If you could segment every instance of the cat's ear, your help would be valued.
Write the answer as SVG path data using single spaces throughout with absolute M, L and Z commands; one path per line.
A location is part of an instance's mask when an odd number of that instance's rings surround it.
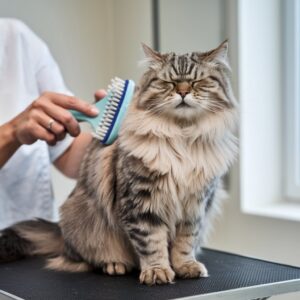
M 218 47 L 212 50 L 207 52 L 201 53 L 199 58 L 202 60 L 206 61 L 217 62 L 215 63 L 220 63 L 230 69 L 228 57 L 228 40 L 223 41 Z
M 149 64 L 151 68 L 152 67 L 160 67 L 161 65 L 164 61 L 165 60 L 165 56 L 162 54 L 154 50 L 148 46 L 146 44 L 142 43 L 142 47 L 145 54 L 145 62 Z

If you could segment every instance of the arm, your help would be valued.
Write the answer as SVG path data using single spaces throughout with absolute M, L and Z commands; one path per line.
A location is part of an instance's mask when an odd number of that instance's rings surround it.
M 87 133 L 81 133 L 73 142 L 67 150 L 57 159 L 54 162 L 55 167 L 65 175 L 71 178 L 77 179 L 76 178 L 78 177 L 79 169 L 82 160 L 88 146 L 92 139 L 92 138 L 91 134 Z
M 72 96 L 68 96 L 70 93 L 65 84 L 58 66 L 45 43 L 38 38 L 31 30 L 24 25 L 17 29 L 21 32 L 24 37 L 24 45 L 27 55 L 24 55 L 24 62 L 30 63 L 34 68 L 35 79 L 37 84 L 39 97 L 20 114 L 0 127 L 0 169 L 22 144 L 32 144 L 38 139 L 43 140 L 50 145 L 55 145 L 57 141 L 63 140 L 67 132 L 74 137 L 79 135 L 80 131 L 78 123 L 67 109 L 72 109 L 77 110 L 89 116 L 93 116 L 97 115 L 92 106 L 81 100 Z M 78 148 L 79 153 L 83 153 L 81 149 L 85 149 L 86 138 L 80 138 L 75 144 L 75 148 L 72 147 L 68 153 L 75 153 L 74 149 Z M 46 91 L 55 91 L 56 93 Z M 80 141 L 84 141 L 82 145 Z
M 61 94 L 46 92 L 22 112 L 13 119 L 0 127 L 0 168 L 2 168 L 9 159 L 22 144 L 30 145 L 39 139 L 45 141 L 50 145 L 55 145 L 57 141 L 64 139 L 66 133 L 68 133 L 74 137 L 79 136 L 80 130 L 78 123 L 68 110 L 68 109 L 72 109 L 80 111 L 90 116 L 95 116 L 98 112 L 94 110 L 95 107 L 77 98 Z M 49 121 L 54 120 L 51 130 L 48 129 Z
M 78 177 L 79 169 L 81 163 L 84 155 L 89 144 L 92 140 L 92 135 L 88 133 L 81 133 L 73 142 L 70 146 L 61 156 L 57 158 L 54 162 L 55 167 L 65 175 L 71 178 L 75 179 Z M 98 101 L 106 96 L 106 91 L 101 89 L 101 90 L 96 91 L 95 95 L 95 100 Z
M 9 159 L 16 151 L 21 145 L 16 138 L 15 134 L 14 133 L 14 127 L 11 123 L 7 123 L 1 126 L 0 127 L 0 170 Z

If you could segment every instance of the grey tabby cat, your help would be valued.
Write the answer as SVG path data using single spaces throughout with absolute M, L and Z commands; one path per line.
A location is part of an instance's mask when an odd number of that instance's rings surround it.
M 177 55 L 173 53 L 161 54 L 143 45 L 148 63 L 148 67 L 142 78 L 117 140 L 111 146 L 101 146 L 97 139 L 91 143 L 81 166 L 79 179 L 75 188 L 61 208 L 61 221 L 57 224 L 38 219 L 19 223 L 2 231 L 0 235 L 0 262 L 32 255 L 51 255 L 47 265 L 50 269 L 78 272 L 100 267 L 107 274 L 124 274 L 134 268 L 140 268 L 140 282 L 150 285 L 172 282 L 175 276 L 186 278 L 204 277 L 208 275 L 206 267 L 195 259 L 196 246 L 201 245 L 211 218 L 215 211 L 222 191 L 220 178 L 228 169 L 234 160 L 237 148 L 233 132 L 236 124 L 237 114 L 236 104 L 228 76 L 229 68 L 227 57 L 228 42 L 224 41 L 218 48 L 208 52 Z

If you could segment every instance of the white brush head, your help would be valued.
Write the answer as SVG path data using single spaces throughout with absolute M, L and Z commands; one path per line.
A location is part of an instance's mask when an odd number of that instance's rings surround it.
M 93 134 L 93 136 L 103 142 L 108 132 L 112 129 L 110 128 L 115 125 L 112 123 L 116 120 L 115 116 L 119 111 L 120 101 L 122 100 L 125 88 L 126 81 L 116 77 L 112 79 L 107 91 L 108 95 L 108 98 L 103 115 L 96 130 Z

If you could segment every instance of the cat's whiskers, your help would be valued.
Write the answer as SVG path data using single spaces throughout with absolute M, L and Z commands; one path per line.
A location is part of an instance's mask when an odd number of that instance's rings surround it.
M 214 100 L 213 98 L 207 97 L 201 97 L 200 100 L 199 106 L 206 110 L 214 113 L 221 110 L 224 110 L 224 104 L 220 103 L 220 101 L 218 100 Z

